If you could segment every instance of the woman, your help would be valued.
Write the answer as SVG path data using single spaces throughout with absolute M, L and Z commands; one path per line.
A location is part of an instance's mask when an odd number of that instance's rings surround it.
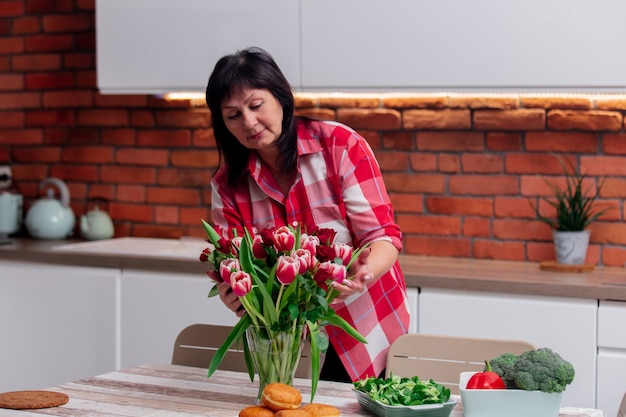
M 332 307 L 369 341 L 365 346 L 335 327 L 327 326 L 330 345 L 320 375 L 322 379 L 348 382 L 371 376 L 380 376 L 384 371 L 388 347 L 397 337 L 408 332 L 409 309 L 404 278 L 397 259 L 401 245 L 401 233 L 394 219 L 394 213 L 376 160 L 367 142 L 353 130 L 336 122 L 325 122 L 295 117 L 293 93 L 288 82 L 271 56 L 260 48 L 250 48 L 222 58 L 217 62 L 206 89 L 206 100 L 212 116 L 214 132 L 221 159 L 218 169 L 212 181 L 212 221 L 226 230 L 280 226 L 294 222 L 334 229 L 337 233 L 336 241 L 357 246 L 369 245 L 351 272 L 355 278 L 334 285 L 340 293 Z M 245 313 L 237 296 L 231 291 L 228 282 L 217 285 L 224 304 L 240 316 Z

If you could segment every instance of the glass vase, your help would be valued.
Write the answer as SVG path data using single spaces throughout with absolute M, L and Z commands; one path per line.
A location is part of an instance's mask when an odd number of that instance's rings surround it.
M 275 331 L 265 326 L 250 325 L 246 331 L 248 345 L 259 381 L 259 388 L 257 396 L 257 403 L 260 403 L 263 391 L 266 385 L 273 382 L 279 382 L 291 385 L 301 356 L 304 340 L 306 336 L 303 325 L 294 326 L 288 331 Z

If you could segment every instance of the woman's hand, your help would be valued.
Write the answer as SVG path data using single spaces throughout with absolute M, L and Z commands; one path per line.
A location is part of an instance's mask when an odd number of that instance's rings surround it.
M 223 302 L 225 306 L 231 310 L 236 313 L 237 317 L 242 317 L 246 312 L 239 298 L 232 290 L 229 284 L 225 282 L 220 282 L 217 286 L 220 296 L 221 301 Z
M 356 293 L 362 293 L 367 290 L 367 286 L 384 274 L 391 268 L 396 261 L 398 256 L 398 251 L 389 241 L 374 241 L 370 246 L 362 250 L 358 258 L 351 267 L 348 275 L 354 277 L 350 280 L 346 279 L 341 283 L 333 282 L 331 286 L 340 293 L 333 301 L 333 303 L 339 303 Z
M 356 293 L 362 293 L 366 291 L 368 283 L 374 280 L 374 274 L 369 271 L 368 266 L 368 259 L 371 253 L 372 249 L 369 247 L 363 250 L 348 272 L 348 276 L 353 276 L 352 279 L 345 279 L 342 283 L 334 282 L 330 285 L 340 293 L 333 301 L 333 303 L 337 303 L 345 301 L 346 298 Z
M 216 283 L 220 298 L 224 305 L 231 310 L 236 313 L 237 317 L 241 317 L 245 314 L 245 310 L 239 298 L 232 290 L 232 289 L 228 283 L 222 281 L 216 271 L 207 271 L 207 275 Z

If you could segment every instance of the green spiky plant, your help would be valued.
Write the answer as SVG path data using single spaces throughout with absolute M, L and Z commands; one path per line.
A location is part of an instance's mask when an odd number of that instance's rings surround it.
M 583 231 L 593 222 L 610 210 L 610 207 L 599 210 L 595 210 L 595 204 L 599 198 L 599 194 L 604 184 L 604 177 L 598 184 L 594 192 L 590 192 L 592 187 L 583 188 L 583 183 L 588 176 L 580 172 L 571 160 L 567 159 L 567 165 L 559 155 L 554 155 L 558 160 L 563 169 L 566 179 L 566 187 L 562 189 L 544 178 L 544 180 L 551 189 L 553 194 L 553 198 L 545 197 L 540 198 L 556 209 L 556 217 L 547 217 L 540 212 L 538 205 L 533 207 L 539 220 L 547 224 L 553 229 L 559 231 Z

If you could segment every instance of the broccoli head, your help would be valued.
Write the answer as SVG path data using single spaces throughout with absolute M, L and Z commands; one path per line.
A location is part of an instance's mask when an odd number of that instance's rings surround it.
M 564 391 L 574 378 L 574 368 L 572 364 L 564 359 L 557 353 L 548 348 L 541 348 L 534 350 L 529 350 L 517 355 L 510 353 L 505 353 L 488 361 L 492 371 L 500 375 L 508 388 L 527 390 L 531 391 L 536 390 L 550 393 Z
M 565 390 L 567 385 L 573 381 L 575 373 L 573 365 L 569 362 L 565 360 L 557 353 L 548 348 L 541 348 L 534 350 L 529 350 L 524 352 L 518 356 L 514 364 L 512 375 L 515 384 L 519 389 L 528 390 L 538 390 L 549 393 L 556 392 L 561 392 Z
M 502 379 L 505 383 L 508 388 L 516 388 L 514 380 L 514 365 L 517 360 L 518 356 L 512 353 L 505 353 L 490 360 L 489 363 L 492 371 L 497 373 Z M 484 371 L 487 371 L 486 366 Z

